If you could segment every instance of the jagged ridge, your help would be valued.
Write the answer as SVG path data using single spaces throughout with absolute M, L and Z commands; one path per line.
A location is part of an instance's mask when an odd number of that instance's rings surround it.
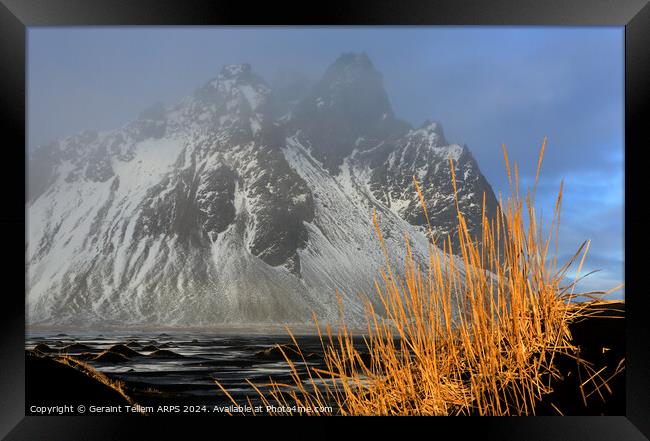
M 448 159 L 452 157 L 459 182 L 460 205 L 474 230 L 479 225 L 484 192 L 489 213 L 497 206 L 494 195 L 467 147 L 446 143 L 440 124 L 427 122 L 417 130 L 394 116 L 379 73 L 365 54 L 345 54 L 333 63 L 319 82 L 298 102 L 282 102 L 248 64 L 228 66 L 191 96 L 172 106 L 154 105 L 121 129 L 102 133 L 86 131 L 37 149 L 30 159 L 27 264 L 29 291 L 27 301 L 30 324 L 178 325 L 193 326 L 229 323 L 309 323 L 313 310 L 320 319 L 334 320 L 339 312 L 334 290 L 340 290 L 351 320 L 362 314 L 358 293 L 373 293 L 372 283 L 383 260 L 371 223 L 371 211 L 377 210 L 393 260 L 399 261 L 404 254 L 403 234 L 410 236 L 416 255 L 424 261 L 428 245 L 422 212 L 411 182 L 413 174 L 421 181 L 436 234 L 454 236 L 454 210 Z

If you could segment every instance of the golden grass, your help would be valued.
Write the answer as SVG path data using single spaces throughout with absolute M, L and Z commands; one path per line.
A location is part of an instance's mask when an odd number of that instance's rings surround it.
M 328 324 L 324 329 L 315 321 L 323 346 L 326 369 L 307 368 L 308 378 L 301 379 L 293 362 L 285 356 L 292 371 L 292 384 L 269 383 L 270 390 L 265 393 L 251 383 L 265 405 L 288 408 L 271 414 L 414 415 L 529 415 L 535 413 L 535 404 L 551 391 L 550 382 L 559 375 L 553 362 L 559 354 L 576 358 L 576 348 L 572 345 L 569 323 L 586 315 L 586 303 L 575 302 L 575 281 L 566 285 L 564 281 L 569 267 L 577 261 L 579 275 L 590 243 L 583 243 L 571 260 L 558 269 L 556 257 L 562 193 L 560 186 L 551 224 L 545 233 L 534 207 L 534 198 L 546 143 L 545 139 L 539 156 L 534 189 L 523 194 L 519 193 L 519 175 L 516 162 L 511 166 L 504 146 L 503 150 L 510 190 L 507 200 L 500 199 L 496 217 L 490 219 L 486 216 L 484 195 L 480 238 L 472 238 L 455 197 L 458 220 L 459 246 L 454 250 L 449 239 L 439 248 L 430 245 L 428 265 L 423 269 L 414 261 L 407 237 L 407 253 L 401 275 L 393 271 L 375 212 L 374 220 L 379 242 L 385 254 L 385 266 L 375 286 L 382 313 L 366 298 L 367 333 L 363 350 L 354 347 L 352 334 L 346 325 L 341 305 L 341 323 L 335 333 Z M 583 398 L 607 387 L 607 381 L 587 363 L 581 363 L 588 377 L 581 387 Z M 428 223 L 425 199 L 414 176 L 413 181 Z M 451 182 L 455 195 L 457 190 L 453 163 L 450 158 Z M 604 292 L 579 294 L 596 299 Z M 333 406 L 333 411 L 320 411 L 325 406 Z M 550 253 L 552 241 L 555 245 L 555 254 Z M 234 403 L 227 391 L 219 386 Z
M 133 407 L 138 405 L 128 396 L 124 390 L 125 383 L 123 381 L 110 379 L 110 378 L 87 363 L 69 355 L 65 354 L 55 358 L 54 360 L 79 371 L 114 390 L 118 393 Z

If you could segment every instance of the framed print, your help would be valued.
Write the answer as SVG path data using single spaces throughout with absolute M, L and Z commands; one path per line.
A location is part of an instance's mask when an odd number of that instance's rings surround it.
M 449 2 L 324 4 L 312 14 L 297 5 L 245 5 L 221 2 L 15 1 L 0 4 L 2 69 L 5 212 L 2 216 L 7 286 L 3 310 L 2 435 L 9 439 L 116 439 L 167 430 L 180 417 L 195 430 L 240 423 L 228 416 L 383 416 L 408 416 L 429 429 L 509 439 L 648 439 L 648 333 L 642 316 L 648 304 L 640 284 L 643 172 L 639 155 L 648 139 L 642 119 L 648 104 L 650 6 L 644 0 L 616 2 Z

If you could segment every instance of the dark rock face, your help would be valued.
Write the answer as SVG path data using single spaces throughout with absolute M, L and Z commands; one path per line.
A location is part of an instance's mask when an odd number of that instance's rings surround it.
M 150 188 L 142 207 L 136 230 L 138 237 L 173 234 L 194 247 L 207 247 L 236 220 L 235 191 L 240 188 L 246 199 L 256 202 L 247 207 L 253 226 L 248 243 L 249 251 L 271 266 L 284 265 L 295 274 L 299 274 L 300 265 L 297 250 L 306 243 L 307 233 L 303 223 L 314 218 L 310 192 L 305 183 L 288 164 L 281 151 L 285 130 L 269 123 L 275 116 L 270 90 L 263 80 L 252 73 L 250 65 L 226 66 L 217 77 L 198 90 L 195 95 L 199 105 L 194 104 L 192 114 L 195 119 L 205 118 L 211 124 L 207 127 L 205 139 L 189 146 L 177 162 L 177 169 L 168 175 L 158 184 Z M 228 153 L 234 160 L 223 160 Z
M 321 80 L 310 88 L 303 80 L 289 81 L 276 92 L 246 64 L 227 66 L 191 96 L 172 106 L 157 104 L 143 111 L 135 121 L 118 130 L 105 133 L 85 131 L 34 151 L 29 161 L 29 191 L 30 229 L 28 261 L 34 298 L 27 303 L 41 324 L 57 320 L 73 323 L 171 320 L 181 314 L 188 323 L 200 316 L 203 324 L 241 314 L 248 320 L 310 319 L 310 309 L 318 307 L 327 315 L 334 305 L 317 297 L 341 288 L 362 292 L 360 273 L 373 271 L 359 262 L 359 251 L 375 247 L 358 221 L 370 217 L 372 207 L 378 207 L 388 216 L 396 237 L 423 231 L 404 224 L 420 227 L 426 223 L 412 180 L 415 174 L 424 193 L 435 236 L 457 239 L 455 207 L 448 160 L 452 159 L 458 185 L 459 203 L 473 233 L 479 230 L 484 194 L 488 217 L 497 209 L 494 195 L 468 148 L 448 143 L 439 124 L 427 122 L 417 130 L 395 117 L 379 73 L 365 54 L 343 54 L 327 70 Z
M 312 222 L 314 214 L 312 195 L 306 184 L 288 164 L 279 149 L 259 151 L 258 162 L 265 165 L 262 172 L 251 170 L 244 175 L 244 180 L 248 178 L 251 183 L 248 189 L 247 197 L 261 202 L 251 212 L 255 216 L 256 226 L 250 244 L 250 251 L 270 265 L 275 266 L 286 264 L 288 269 L 298 275 L 300 271 L 300 264 L 297 250 L 303 247 L 307 241 L 307 232 L 303 222 Z
M 348 156 L 357 145 L 360 138 L 371 138 L 380 139 L 404 128 L 404 124 L 395 120 L 386 92 L 383 87 L 383 78 L 366 55 L 349 53 L 341 56 L 329 67 L 321 81 L 315 85 L 310 96 L 301 102 L 296 109 L 294 123 L 310 143 L 313 155 L 331 172 L 336 173 L 344 157 Z
M 189 167 L 167 176 L 158 184 L 149 189 L 140 209 L 141 214 L 136 224 L 135 233 L 138 238 L 163 236 L 172 234 L 176 235 L 185 243 L 190 243 L 194 246 L 206 246 L 209 238 L 213 240 L 234 220 L 234 201 L 235 173 L 230 169 L 223 165 L 211 170 L 197 171 L 195 163 Z
M 127 131 L 132 137 L 135 142 L 140 142 L 147 139 L 157 139 L 161 138 L 165 135 L 167 127 L 167 123 L 162 105 L 157 105 L 142 112 L 138 119 L 127 128 Z
M 97 149 L 89 159 L 86 167 L 85 176 L 88 180 L 99 182 L 105 182 L 114 176 L 109 155 L 105 146 L 99 146 Z
M 336 174 L 344 159 L 356 151 L 356 159 L 372 170 L 370 188 L 377 199 L 396 210 L 402 218 L 415 225 L 426 225 L 426 220 L 413 184 L 413 175 L 417 177 L 425 198 L 435 237 L 443 238 L 451 234 L 452 243 L 458 245 L 456 212 L 448 158 L 453 158 L 458 188 L 460 209 L 469 221 L 470 232 L 477 234 L 480 230 L 483 195 L 485 195 L 487 217 L 494 216 L 497 202 L 493 192 L 468 149 L 460 146 L 450 146 L 445 138 L 440 124 L 428 121 L 415 131 L 406 123 L 395 118 L 382 82 L 382 77 L 365 54 L 344 54 L 331 65 L 320 82 L 314 87 L 312 93 L 297 108 L 294 123 L 308 142 L 314 156 L 332 173 Z
M 235 218 L 234 196 L 236 181 L 236 175 L 233 170 L 225 166 L 219 166 L 212 170 L 208 170 L 202 174 L 202 180 L 199 186 L 197 198 L 197 208 L 204 218 L 202 224 L 202 231 L 212 238 L 217 234 L 225 230 Z
M 406 136 L 391 144 L 389 149 L 384 151 L 385 159 L 373 171 L 370 185 L 375 197 L 394 209 L 411 224 L 427 226 L 427 221 L 413 182 L 413 176 L 417 179 L 426 203 L 428 213 L 434 235 L 440 240 L 450 235 L 454 245 L 458 246 L 457 219 L 450 162 L 452 161 L 456 180 L 459 208 L 467 220 L 470 232 L 476 236 L 480 233 L 483 199 L 485 195 L 486 214 L 490 219 L 496 212 L 497 202 L 492 190 L 467 147 L 449 146 L 438 123 L 426 122 L 420 129 L 409 131 Z M 437 245 L 442 246 L 441 241 L 436 241 Z

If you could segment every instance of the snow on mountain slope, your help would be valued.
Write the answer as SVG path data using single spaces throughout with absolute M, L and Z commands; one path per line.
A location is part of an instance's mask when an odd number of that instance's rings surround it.
M 362 315 L 360 294 L 365 294 L 375 301 L 375 307 L 380 306 L 372 283 L 379 278 L 378 270 L 384 261 L 381 246 L 372 221 L 373 209 L 377 210 L 379 224 L 383 234 L 392 264 L 403 262 L 406 251 L 404 235 L 408 236 L 412 243 L 414 256 L 421 262 L 425 262 L 428 255 L 428 241 L 421 230 L 411 225 L 371 198 L 363 182 L 358 176 L 359 172 L 346 163 L 342 165 L 343 173 L 333 177 L 321 163 L 314 159 L 297 136 L 288 138 L 284 154 L 291 165 L 305 181 L 314 194 L 315 216 L 313 222 L 308 223 L 309 239 L 307 246 L 299 252 L 302 263 L 302 278 L 308 291 L 313 297 L 326 300 L 326 306 L 330 312 L 337 312 L 336 299 L 331 296 L 323 296 L 323 287 L 332 292 L 337 288 L 345 301 L 346 310 L 353 317 Z
M 338 320 L 337 290 L 342 296 L 348 320 L 359 320 L 363 312 L 359 294 L 369 295 L 378 307 L 373 284 L 385 262 L 371 218 L 376 210 L 392 264 L 399 269 L 406 253 L 404 237 L 409 236 L 416 260 L 426 262 L 429 244 L 423 228 L 423 217 L 410 179 L 414 173 L 422 183 L 438 233 L 454 235 L 448 160 L 450 154 L 458 170 L 461 207 L 469 216 L 470 229 L 479 222 L 483 191 L 491 205 L 494 196 L 467 148 L 447 143 L 438 124 L 428 123 L 416 130 L 394 117 L 379 75 L 366 55 L 346 54 L 334 63 L 313 90 L 298 102 L 278 104 L 271 89 L 247 64 L 227 66 L 191 96 L 172 106 L 157 104 L 146 110 L 133 122 L 117 130 L 101 133 L 86 131 L 38 149 L 30 159 L 26 264 L 28 291 L 26 300 L 28 322 L 32 325 L 117 326 L 212 326 L 227 324 L 248 325 L 311 322 L 312 311 L 324 322 Z

